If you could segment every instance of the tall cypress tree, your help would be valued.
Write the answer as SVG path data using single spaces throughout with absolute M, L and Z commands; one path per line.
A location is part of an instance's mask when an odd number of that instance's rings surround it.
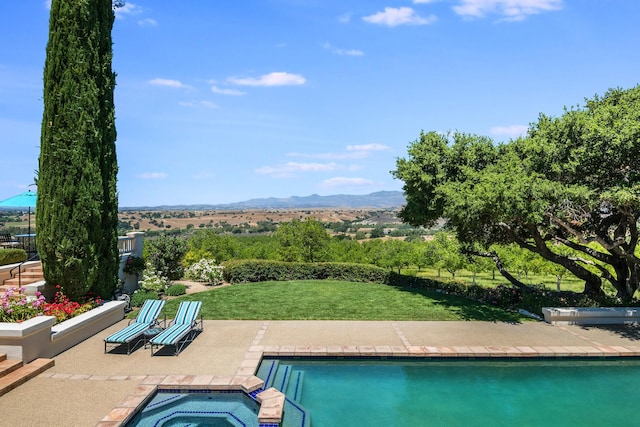
M 38 178 L 38 192 L 36 225 L 38 250 L 42 261 L 45 279 L 49 285 L 60 285 L 70 298 L 77 299 L 91 290 L 107 298 L 115 288 L 118 280 L 117 218 L 118 208 L 116 187 L 117 165 L 115 143 L 116 137 L 114 103 L 115 74 L 112 70 L 112 44 L 111 33 L 115 17 L 111 0 L 52 0 L 44 76 L 44 104 Z

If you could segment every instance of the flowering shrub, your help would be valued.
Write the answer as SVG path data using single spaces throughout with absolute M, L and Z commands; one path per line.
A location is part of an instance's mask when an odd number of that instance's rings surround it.
M 214 285 L 222 284 L 223 280 L 223 267 L 217 264 L 215 259 L 202 259 L 189 267 L 185 273 L 185 277 L 190 280 L 210 283 Z
M 137 275 L 144 271 L 145 267 L 145 263 L 143 259 L 139 257 L 135 256 L 128 256 L 128 257 L 123 268 L 123 272 L 127 274 Z
M 43 315 L 50 316 L 55 316 L 59 323 L 67 319 L 88 311 L 100 305 L 103 301 L 99 298 L 94 298 L 89 296 L 81 303 L 70 301 L 63 291 L 59 284 L 56 287 L 57 291 L 53 302 L 47 303 L 44 297 L 40 292 L 36 292 L 35 298 L 27 297 L 24 293 L 24 288 L 11 288 L 0 296 L 0 322 L 4 322 L 19 323 L 34 317 Z
M 0 322 L 9 322 L 14 323 L 23 321 L 43 314 L 43 310 L 42 306 L 45 302 L 44 297 L 38 292 L 35 299 L 30 299 L 23 293 L 25 288 L 10 288 L 0 296 Z
M 144 270 L 142 280 L 138 282 L 141 289 L 148 291 L 159 292 L 164 292 L 169 285 L 169 279 L 160 273 L 156 273 L 153 269 L 148 267 L 148 268 Z

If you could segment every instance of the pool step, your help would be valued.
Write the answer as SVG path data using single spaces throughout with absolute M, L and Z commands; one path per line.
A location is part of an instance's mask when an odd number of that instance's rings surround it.
M 264 381 L 264 390 L 273 387 L 281 391 L 285 394 L 285 417 L 283 421 L 282 427 L 311 427 L 311 422 L 310 413 L 299 403 L 302 395 L 302 386 L 304 375 L 303 371 L 294 370 L 291 365 L 284 364 L 277 360 L 263 360 L 256 375 Z
M 267 389 L 273 386 L 274 377 L 279 365 L 279 360 L 263 360 L 256 374 L 257 377 L 261 378 L 264 382 L 263 388 Z
M 283 392 L 285 395 L 295 401 L 300 402 L 302 395 L 302 385 L 304 377 L 304 372 L 302 371 L 292 370 L 290 373 L 288 384 L 286 388 Z

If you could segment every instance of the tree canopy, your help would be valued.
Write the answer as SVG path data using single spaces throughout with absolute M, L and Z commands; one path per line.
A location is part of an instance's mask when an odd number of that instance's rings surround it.
M 431 226 L 438 218 L 445 218 L 469 253 L 488 255 L 491 245 L 513 243 L 565 268 L 585 281 L 585 293 L 600 294 L 604 279 L 612 285 L 621 299 L 631 298 L 640 284 L 640 260 L 636 253 L 638 241 L 638 218 L 640 208 L 640 86 L 629 89 L 612 89 L 585 101 L 584 105 L 565 109 L 560 118 L 541 114 L 536 122 L 531 124 L 526 136 L 501 144 L 484 136 L 456 133 L 421 132 L 420 137 L 409 145 L 407 158 L 398 159 L 393 175 L 403 181 L 407 203 L 400 213 L 401 219 L 413 225 Z M 501 270 L 513 283 L 515 278 Z

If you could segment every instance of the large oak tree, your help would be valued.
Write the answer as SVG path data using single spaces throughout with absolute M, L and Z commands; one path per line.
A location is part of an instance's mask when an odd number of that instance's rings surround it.
M 564 267 L 585 281 L 585 293 L 601 294 L 603 281 L 609 281 L 621 299 L 631 298 L 640 285 L 640 260 L 637 253 L 640 206 L 640 85 L 627 90 L 614 89 L 586 101 L 584 105 L 566 109 L 560 117 L 541 116 L 530 126 L 527 136 L 500 145 L 485 137 L 458 133 L 445 135 L 434 132 L 423 133 L 408 147 L 408 157 L 398 159 L 394 176 L 403 181 L 407 202 L 399 216 L 411 225 L 430 225 L 439 218 L 445 218 L 469 252 L 486 256 L 491 245 L 497 243 L 514 243 Z M 520 285 L 514 277 L 502 269 L 503 274 L 514 283 Z

